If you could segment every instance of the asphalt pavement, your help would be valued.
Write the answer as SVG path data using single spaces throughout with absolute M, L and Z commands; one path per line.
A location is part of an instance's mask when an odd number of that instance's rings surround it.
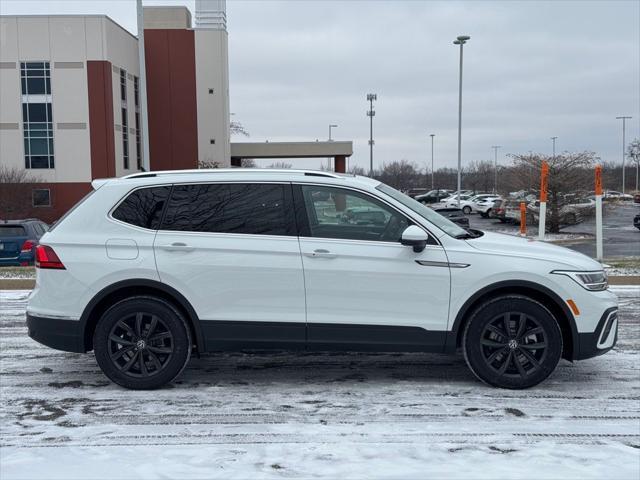
M 640 204 L 625 203 L 614 205 L 605 205 L 603 219 L 603 251 L 605 259 L 640 257 L 640 231 L 633 226 L 633 219 L 635 215 L 640 213 Z M 564 240 L 562 245 L 594 258 L 596 254 L 595 232 L 596 234 L 595 218 L 591 217 L 579 224 L 561 229 L 561 233 L 574 234 L 586 234 L 581 238 Z M 504 224 L 495 219 L 486 219 L 476 214 L 471 214 L 469 218 L 471 227 L 481 230 L 517 233 L 520 225 Z M 537 235 L 537 228 L 528 226 L 528 235 Z

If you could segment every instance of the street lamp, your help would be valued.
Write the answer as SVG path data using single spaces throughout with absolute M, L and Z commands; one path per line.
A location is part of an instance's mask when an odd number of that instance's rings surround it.
M 329 136 L 328 140 L 331 141 L 332 141 L 332 128 L 336 128 L 339 126 L 336 124 L 331 124 L 327 127 L 329 127 Z
M 622 193 L 625 194 L 625 177 L 626 161 L 625 163 L 626 155 L 625 149 L 626 147 L 625 135 L 626 127 L 626 120 L 633 118 L 630 116 L 619 116 L 615 119 L 622 119 Z
M 370 108 L 367 112 L 367 114 L 370 118 L 370 137 L 369 141 L 370 151 L 370 172 L 369 176 L 372 177 L 373 175 L 373 147 L 374 143 L 373 136 L 373 117 L 375 116 L 375 112 L 373 108 L 373 103 L 377 98 L 377 94 L 373 93 L 368 93 L 366 98 L 370 103 Z
M 494 192 L 492 193 L 496 194 L 497 192 L 498 166 L 497 155 L 497 150 L 503 146 L 498 145 L 495 145 L 491 147 L 494 151 Z
M 434 187 L 434 140 L 435 134 L 430 134 L 431 140 L 431 181 L 431 188 L 433 191 Z
M 458 208 L 460 208 L 461 173 L 461 129 L 462 107 L 462 90 L 463 68 L 463 46 L 470 38 L 470 36 L 458 36 L 456 40 L 452 43 L 460 46 L 459 64 L 459 97 L 458 120 L 458 161 L 457 184 L 457 188 L 458 192 L 457 199 Z

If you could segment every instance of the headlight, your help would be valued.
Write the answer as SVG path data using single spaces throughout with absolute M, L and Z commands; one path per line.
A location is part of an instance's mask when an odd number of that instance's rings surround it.
M 584 288 L 591 291 L 602 291 L 607 289 L 608 285 L 608 281 L 606 273 L 603 271 L 591 271 L 587 272 L 575 271 L 567 271 L 555 270 L 550 273 L 555 274 L 565 275 L 573 279 L 573 280 Z

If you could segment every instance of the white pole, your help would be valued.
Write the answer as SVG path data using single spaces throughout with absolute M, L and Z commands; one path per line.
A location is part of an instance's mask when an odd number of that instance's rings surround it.
M 139 89 L 140 101 L 141 131 L 141 136 L 143 147 L 142 166 L 145 171 L 150 171 L 150 153 L 149 146 L 148 123 L 147 93 L 146 76 L 146 69 L 144 39 L 144 18 L 142 0 L 137 0 L 137 18 L 138 40 L 139 68 Z
M 596 206 L 596 257 L 598 261 L 602 262 L 603 258 L 603 236 L 602 213 L 602 194 L 595 196 Z
M 539 217 L 539 227 L 538 236 L 539 240 L 543 241 L 545 237 L 546 221 L 546 202 L 540 202 Z

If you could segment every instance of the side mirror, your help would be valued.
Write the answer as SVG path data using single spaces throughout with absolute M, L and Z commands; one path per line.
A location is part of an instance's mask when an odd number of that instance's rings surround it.
M 404 245 L 413 247 L 413 251 L 417 253 L 422 252 L 425 248 L 428 242 L 428 235 L 425 231 L 418 227 L 413 225 L 406 228 L 403 232 L 401 238 L 401 244 Z

